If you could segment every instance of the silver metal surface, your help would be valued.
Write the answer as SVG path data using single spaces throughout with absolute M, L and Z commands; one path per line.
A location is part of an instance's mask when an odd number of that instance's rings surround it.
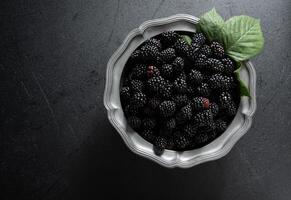
M 254 68 L 250 62 L 243 63 L 240 75 L 241 78 L 250 89 L 250 91 L 252 98 L 242 97 L 239 109 L 233 121 L 224 133 L 219 137 L 209 144 L 201 148 L 189 151 L 179 152 L 171 150 L 166 150 L 160 157 L 154 154 L 152 145 L 141 137 L 127 125 L 122 108 L 119 95 L 120 81 L 123 69 L 131 53 L 143 42 L 148 39 L 165 31 L 171 30 L 195 32 L 195 24 L 198 24 L 199 19 L 193 16 L 185 14 L 177 14 L 169 17 L 146 21 L 137 28 L 131 31 L 123 42 L 122 44 L 112 56 L 107 65 L 106 83 L 104 95 L 104 104 L 108 112 L 108 119 L 123 139 L 125 143 L 133 152 L 156 162 L 163 166 L 171 168 L 172 167 L 188 168 L 204 162 L 217 159 L 227 154 L 238 140 L 247 132 L 251 125 L 252 121 L 252 117 L 256 109 L 256 74 Z

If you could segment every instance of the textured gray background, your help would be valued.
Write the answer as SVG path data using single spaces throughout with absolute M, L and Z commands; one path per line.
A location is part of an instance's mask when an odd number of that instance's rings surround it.
M 1 110 L 0 143 L 0 199 L 75 199 L 90 196 L 96 199 L 122 198 L 129 199 L 185 199 L 248 200 L 258 199 L 269 200 L 286 200 L 291 198 L 291 126 L 290 122 L 291 112 L 291 85 L 290 50 L 291 26 L 290 22 L 291 0 L 251 0 L 237 1 L 227 0 L 147 1 L 113 0 L 107 1 L 93 0 L 89 1 L 65 0 L 36 1 L 29 0 L 1 1 L 0 24 L 1 29 L 0 36 L 0 106 Z M 260 18 L 265 38 L 265 48 L 261 55 L 253 59 L 258 76 L 257 89 L 258 108 L 252 128 L 238 143 L 226 157 L 185 170 L 179 169 L 167 169 L 131 153 L 123 143 L 120 137 L 108 122 L 102 99 L 104 87 L 106 64 L 112 53 L 116 50 L 130 30 L 149 19 L 167 16 L 178 13 L 186 13 L 198 16 L 214 6 L 226 18 L 235 15 L 245 14 Z

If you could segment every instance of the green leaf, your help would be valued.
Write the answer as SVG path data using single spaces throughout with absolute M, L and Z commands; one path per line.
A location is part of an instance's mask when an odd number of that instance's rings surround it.
M 239 73 L 241 69 L 241 65 L 239 68 L 234 71 L 235 76 L 239 84 L 240 96 L 246 96 L 251 98 L 250 92 L 248 87 L 245 84 L 240 78 Z
M 241 61 L 246 60 L 260 53 L 264 45 L 264 40 L 260 25 L 260 20 L 247 16 L 235 16 L 226 21 L 222 29 L 222 38 L 225 49 L 227 54 L 232 58 L 237 61 Z
M 181 38 L 190 45 L 191 45 L 192 41 L 192 39 L 187 35 L 181 35 Z
M 221 30 L 224 24 L 224 20 L 216 11 L 214 7 L 213 9 L 206 13 L 201 16 L 200 19 L 198 26 L 198 29 L 205 34 L 209 41 L 217 40 L 220 41 Z

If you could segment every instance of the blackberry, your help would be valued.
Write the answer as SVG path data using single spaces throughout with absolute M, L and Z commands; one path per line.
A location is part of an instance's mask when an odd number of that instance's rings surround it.
M 194 112 L 195 111 L 200 111 L 206 109 L 210 108 L 209 107 L 209 100 L 207 98 L 201 97 L 194 97 L 191 102 L 191 106 Z
M 179 108 L 183 106 L 184 106 L 189 103 L 189 100 L 186 94 L 180 94 L 173 96 L 172 99 L 175 103 L 178 109 Z
M 130 88 L 128 87 L 122 87 L 122 89 L 120 91 L 120 96 L 122 103 L 127 102 L 130 98 Z
M 129 59 L 131 63 L 132 62 L 136 62 L 140 60 L 141 56 L 140 50 L 135 50 L 131 55 Z
M 151 65 L 147 67 L 147 71 L 146 72 L 147 74 L 147 78 L 151 78 L 155 76 L 159 76 L 160 74 L 160 73 L 159 69 L 154 66 Z
M 195 125 L 188 123 L 184 125 L 182 129 L 185 134 L 190 137 L 194 137 L 196 135 L 197 131 L 197 127 Z
M 176 118 L 176 122 L 179 124 L 181 124 L 185 123 L 185 122 L 190 120 L 192 116 L 192 109 L 190 105 L 191 104 L 189 104 L 185 106 L 180 109 L 180 111 L 178 111 L 175 117 Z
M 198 55 L 199 45 L 195 44 L 197 43 L 192 43 L 190 47 L 189 48 L 188 53 L 187 51 L 187 56 L 191 61 L 195 61 L 197 59 Z
M 180 38 L 180 40 L 179 38 L 173 46 L 174 50 L 175 49 L 177 53 L 177 55 L 183 56 L 186 56 L 188 51 L 189 51 L 189 46 L 186 42 L 186 41 Z
M 194 69 L 192 69 L 189 74 L 188 76 L 190 83 L 196 85 L 201 83 L 203 79 L 203 76 L 201 72 Z
M 180 57 L 178 57 L 173 61 L 172 66 L 173 64 L 173 70 L 175 74 L 179 74 L 183 71 L 184 67 L 184 59 Z
M 168 118 L 170 119 L 165 119 L 167 120 L 163 121 L 162 125 L 164 129 L 170 131 L 176 128 L 176 122 L 175 118 Z
M 134 93 L 131 99 L 131 104 L 136 106 L 139 107 L 143 107 L 146 103 L 147 100 L 146 95 L 141 92 L 136 92 L 138 93 Z
M 164 78 L 171 79 L 173 76 L 173 66 L 170 64 L 165 64 L 161 66 L 161 74 Z
M 212 51 L 209 45 L 204 45 L 199 49 L 199 53 L 205 55 L 206 57 L 210 57 L 212 55 Z
M 127 117 L 129 116 L 133 116 L 138 114 L 139 112 L 139 107 L 138 107 L 134 105 L 130 104 L 126 106 L 125 105 L 124 112 Z
M 142 121 L 142 127 L 145 129 L 150 129 L 148 130 L 154 129 L 157 123 L 155 118 L 144 118 Z
M 154 151 L 156 155 L 161 155 L 164 151 L 165 147 L 166 149 L 167 144 L 167 140 L 164 138 L 159 136 L 157 137 L 156 138 L 154 142 Z
M 215 133 L 215 124 L 212 120 L 211 122 L 205 125 L 199 127 L 198 132 L 201 133 L 206 133 L 208 136 L 213 138 L 215 134 L 214 131 Z
M 159 51 L 162 49 L 162 45 L 160 41 L 158 39 L 152 38 L 147 40 L 143 43 L 146 45 L 153 46 L 157 47 Z
M 163 101 L 159 106 L 159 112 L 161 116 L 165 117 L 169 117 L 173 115 L 174 114 L 176 110 L 176 106 L 174 102 L 172 101 Z
M 170 63 L 174 60 L 176 56 L 175 53 L 175 49 L 171 48 L 167 48 L 169 49 L 166 49 L 162 51 L 161 51 L 159 55 L 162 60 L 166 63 Z
M 208 58 L 206 61 L 206 66 L 209 71 L 216 73 L 220 73 L 224 72 L 224 66 L 221 61 L 217 60 L 219 59 L 212 58 Z
M 162 86 L 158 92 L 158 95 L 160 95 L 165 98 L 167 99 L 171 97 L 172 93 L 172 85 L 170 84 L 165 83 L 163 87 Z
M 221 60 L 224 66 L 224 72 L 229 75 L 233 73 L 235 70 L 235 66 L 233 62 L 230 58 L 224 58 Z
M 156 46 L 144 45 L 146 46 L 142 46 L 140 50 L 141 58 L 146 61 L 150 61 L 155 60 L 157 56 L 159 51 L 157 47 Z
M 173 149 L 175 145 L 173 138 L 168 138 L 167 143 L 166 149 Z
M 217 42 L 212 42 L 210 46 L 212 50 L 213 55 L 218 58 L 223 58 L 225 53 L 224 50 L 223 46 L 219 43 Z
M 178 150 L 184 150 L 190 143 L 190 141 L 188 137 L 184 135 L 177 133 L 174 139 L 174 141 L 175 145 Z
M 209 106 L 209 108 L 212 113 L 213 117 L 216 117 L 219 111 L 219 107 L 215 102 L 211 102 Z
M 199 146 L 207 142 L 209 139 L 208 135 L 204 133 L 200 133 L 196 135 L 195 134 L 194 142 L 195 140 L 195 144 Z
M 135 116 L 131 116 L 127 118 L 128 123 L 131 127 L 132 129 L 137 130 L 139 129 L 141 125 L 141 121 L 139 117 Z
M 143 113 L 145 116 L 152 117 L 156 114 L 155 110 L 154 110 L 148 106 L 145 106 L 142 111 L 143 111 Z
M 221 74 L 214 74 L 214 76 L 213 74 L 209 80 L 209 84 L 212 89 L 227 90 L 228 90 L 234 87 L 234 82 L 235 84 L 233 77 L 226 76 Z
M 161 76 L 156 76 L 154 77 L 153 77 L 147 81 L 147 89 L 151 92 L 157 92 L 161 89 L 160 88 L 164 87 L 165 83 L 164 77 L 163 79 Z
M 144 131 L 140 132 L 140 135 L 146 140 L 150 142 L 153 142 L 155 140 L 156 136 L 155 136 L 153 131 L 151 130 L 143 130 Z
M 166 45 L 173 44 L 179 37 L 179 36 L 176 32 L 172 31 L 167 31 L 169 32 L 163 32 L 161 35 L 161 39 L 162 43 Z
M 161 102 L 162 101 L 158 98 L 156 97 L 152 97 L 154 98 L 150 98 L 148 101 L 148 104 L 150 108 L 155 109 L 157 109 L 159 105 Z
M 132 75 L 131 75 L 132 77 L 131 78 L 135 79 L 139 79 L 141 80 L 146 78 L 146 70 L 147 66 L 143 64 L 139 64 L 135 66 L 132 70 Z
M 215 128 L 216 132 L 220 134 L 224 132 L 225 131 L 227 127 L 227 123 L 224 121 L 220 119 L 219 119 L 215 121 Z
M 205 125 L 209 124 L 213 122 L 213 116 L 211 112 L 212 111 L 207 110 L 203 110 L 205 111 L 200 112 L 195 115 L 193 121 L 194 119 L 194 123 L 198 126 L 207 126 Z
M 234 116 L 236 114 L 237 108 L 234 102 L 230 93 L 228 92 L 222 92 L 219 97 L 220 104 L 222 108 L 223 108 L 227 115 L 232 116 Z
M 192 43 L 199 44 L 197 45 L 202 46 L 206 41 L 206 40 L 205 36 L 201 33 L 195 33 L 192 39 Z
M 144 88 L 143 82 L 139 80 L 132 80 L 130 86 L 131 84 L 131 88 L 133 92 L 142 92 L 143 90 L 143 86 Z
M 187 90 L 187 85 L 186 78 L 185 74 L 181 74 L 180 76 L 176 78 L 173 84 L 173 86 L 174 90 L 178 92 L 179 93 L 185 93 Z
M 209 97 L 211 92 L 210 88 L 207 83 L 202 83 L 201 85 L 197 87 L 197 93 L 201 96 L 205 97 Z
M 207 65 L 207 58 L 206 56 L 202 54 L 203 55 L 201 55 L 195 60 L 194 64 L 197 69 L 201 70 L 205 70 L 205 69 Z

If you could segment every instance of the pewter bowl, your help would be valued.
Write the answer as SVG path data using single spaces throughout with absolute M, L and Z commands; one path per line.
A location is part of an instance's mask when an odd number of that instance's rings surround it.
M 251 125 L 252 121 L 252 117 L 256 109 L 256 74 L 253 66 L 249 61 L 242 63 L 242 69 L 240 73 L 241 78 L 249 88 L 252 98 L 242 97 L 238 111 L 234 119 L 225 132 L 216 139 L 207 145 L 197 149 L 181 152 L 171 150 L 167 150 L 160 156 L 155 155 L 153 149 L 153 145 L 145 140 L 140 136 L 128 125 L 122 109 L 119 93 L 121 76 L 125 65 L 132 52 L 142 43 L 146 40 L 163 32 L 170 30 L 195 32 L 195 26 L 200 20 L 193 16 L 185 14 L 179 14 L 164 18 L 150 20 L 143 23 L 137 28 L 131 31 L 127 36 L 121 45 L 112 56 L 107 64 L 106 83 L 104 95 L 104 104 L 107 110 L 109 120 L 120 135 L 130 150 L 139 155 L 154 161 L 163 166 L 171 168 L 175 167 L 188 168 L 204 162 L 214 160 L 222 157 L 227 154 L 238 140 L 247 132 Z

